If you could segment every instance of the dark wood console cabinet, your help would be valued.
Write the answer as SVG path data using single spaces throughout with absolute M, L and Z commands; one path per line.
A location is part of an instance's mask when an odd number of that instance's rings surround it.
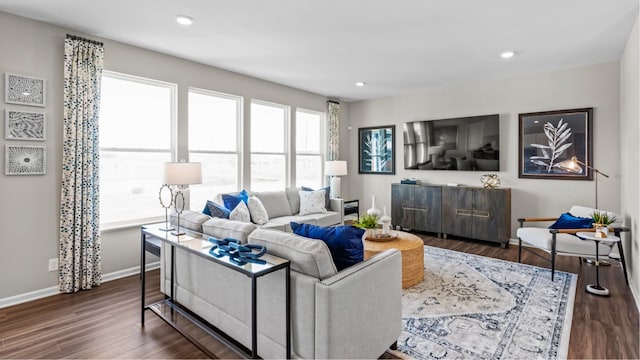
M 392 184 L 392 205 L 391 216 L 393 224 L 405 228 L 430 232 L 441 233 L 442 195 L 442 186 Z
M 500 243 L 502 248 L 506 248 L 511 234 L 511 192 L 509 188 L 487 189 L 476 187 L 456 187 L 432 185 L 416 185 L 392 184 L 392 224 L 405 228 L 416 230 L 440 233 L 446 238 L 448 234 L 464 237 Z

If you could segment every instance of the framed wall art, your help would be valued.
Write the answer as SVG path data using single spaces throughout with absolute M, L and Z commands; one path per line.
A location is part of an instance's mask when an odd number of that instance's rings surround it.
M 359 128 L 359 174 L 395 174 L 395 125 L 388 126 Z
M 8 140 L 27 140 L 44 141 L 46 138 L 46 130 L 45 123 L 46 117 L 44 113 L 9 110 L 5 110 L 5 138 Z
M 519 114 L 519 178 L 528 178 L 576 180 L 591 180 L 593 176 L 591 168 L 593 162 L 592 149 L 592 134 L 593 108 L 584 108 L 582 109 L 562 110 Z
M 46 80 L 27 76 L 5 73 L 5 103 L 15 104 L 44 107 L 46 104 Z
M 46 150 L 44 146 L 9 145 L 5 145 L 5 175 L 40 175 L 45 174 L 46 160 Z

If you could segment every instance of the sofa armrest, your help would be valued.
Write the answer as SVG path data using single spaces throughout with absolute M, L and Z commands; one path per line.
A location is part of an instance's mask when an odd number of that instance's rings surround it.
M 328 210 L 335 211 L 340 213 L 340 225 L 344 225 L 344 199 L 340 198 L 330 198 L 330 209 L 326 209 Z
M 316 323 L 315 358 L 378 358 L 397 340 L 402 330 L 401 254 L 398 250 L 390 249 L 374 256 L 367 260 L 352 266 L 316 284 L 316 308 L 315 313 Z

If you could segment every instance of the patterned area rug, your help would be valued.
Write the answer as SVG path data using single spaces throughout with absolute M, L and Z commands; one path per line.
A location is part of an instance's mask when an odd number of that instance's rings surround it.
M 550 359 L 567 358 L 577 274 L 555 271 L 555 281 L 551 282 L 550 270 L 538 267 L 425 246 L 425 278 L 423 282 L 403 291 L 403 332 L 398 342 L 398 351 L 415 359 Z

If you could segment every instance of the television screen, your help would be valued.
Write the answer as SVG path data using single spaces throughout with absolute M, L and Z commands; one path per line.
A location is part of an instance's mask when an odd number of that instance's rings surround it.
M 404 169 L 434 170 L 489 171 L 499 171 L 499 114 L 434 120 L 427 120 L 408 122 L 403 124 L 404 148 Z

